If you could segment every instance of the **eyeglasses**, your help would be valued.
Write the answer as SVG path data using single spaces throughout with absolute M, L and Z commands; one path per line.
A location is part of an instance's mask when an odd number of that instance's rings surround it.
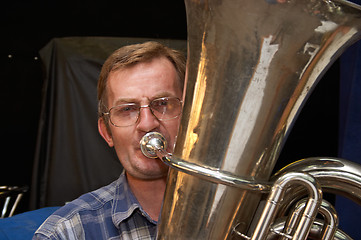
M 110 108 L 108 112 L 103 113 L 103 115 L 108 115 L 110 120 L 111 124 L 117 127 L 123 127 L 130 126 L 134 124 L 138 121 L 140 114 L 140 109 L 143 108 L 149 107 L 153 115 L 159 120 L 164 121 L 174 119 L 180 116 L 182 111 L 182 101 L 175 97 L 163 97 L 152 100 L 148 105 L 141 106 L 139 103 L 130 103 L 118 105 Z

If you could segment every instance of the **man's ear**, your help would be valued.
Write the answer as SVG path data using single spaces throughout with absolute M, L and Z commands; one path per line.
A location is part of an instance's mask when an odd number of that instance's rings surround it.
M 108 128 L 107 128 L 103 118 L 102 117 L 98 119 L 98 130 L 100 134 L 108 144 L 111 147 L 115 146 L 114 145 L 111 134 L 108 130 Z

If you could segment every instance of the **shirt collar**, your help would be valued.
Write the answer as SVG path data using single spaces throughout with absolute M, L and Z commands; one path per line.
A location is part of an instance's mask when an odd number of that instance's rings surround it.
M 113 222 L 115 226 L 119 226 L 119 224 L 127 219 L 132 215 L 134 211 L 139 210 L 144 217 L 150 222 L 154 224 L 158 223 L 150 218 L 150 217 L 143 209 L 132 192 L 130 188 L 124 170 L 118 180 L 116 185 L 116 189 L 114 199 L 114 203 L 112 207 L 112 216 Z

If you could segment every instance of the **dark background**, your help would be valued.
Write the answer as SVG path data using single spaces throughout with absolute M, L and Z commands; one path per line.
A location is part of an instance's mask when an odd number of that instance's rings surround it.
M 53 38 L 73 36 L 92 36 L 135 37 L 181 39 L 187 39 L 185 7 L 183 0 L 161 1 L 120 1 L 108 0 L 98 1 L 92 0 L 82 1 L 78 0 L 68 1 L 42 1 L 14 0 L 2 2 L 1 27 L 2 35 L 0 72 L 1 76 L 0 101 L 2 113 L 0 128 L 2 133 L 1 153 L 2 153 L 0 181 L 0 185 L 31 185 L 32 172 L 42 98 L 43 74 L 43 67 L 39 57 L 39 51 Z M 339 88 L 339 62 L 336 61 L 316 88 L 299 117 L 281 155 L 278 167 L 282 166 L 286 163 L 307 157 L 326 156 L 337 156 L 338 142 Z M 19 208 L 19 212 L 28 210 L 28 196 L 26 196 Z

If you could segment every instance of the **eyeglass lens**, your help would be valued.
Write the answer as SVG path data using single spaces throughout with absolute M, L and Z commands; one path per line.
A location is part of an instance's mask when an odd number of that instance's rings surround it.
M 133 103 L 124 104 L 111 108 L 109 112 L 110 116 L 110 120 L 113 125 L 118 126 L 129 126 L 135 124 L 138 119 L 140 112 L 140 108 L 143 108 L 139 104 Z M 169 120 L 175 118 L 179 116 L 181 112 L 181 101 L 177 98 L 159 98 L 154 100 L 150 102 L 149 106 L 153 114 L 160 120 Z

